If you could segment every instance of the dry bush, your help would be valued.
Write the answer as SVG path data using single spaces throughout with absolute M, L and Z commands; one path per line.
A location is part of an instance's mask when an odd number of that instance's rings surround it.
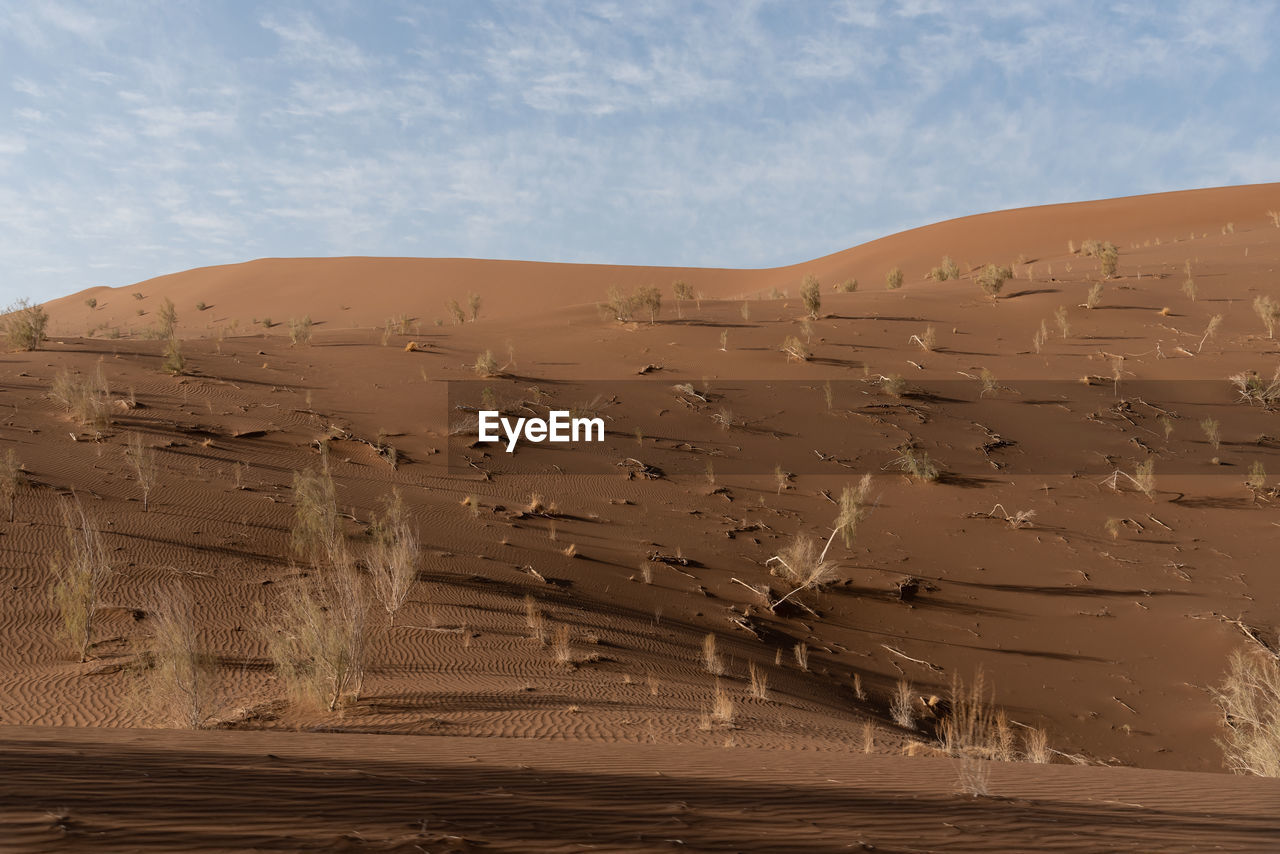
M 296 318 L 290 318 L 289 323 L 289 334 L 291 346 L 295 346 L 301 344 L 310 344 L 312 338 L 313 322 L 309 315 L 306 315 L 300 319 Z
M 524 600 L 526 625 L 530 633 L 530 637 L 543 646 L 549 641 L 545 622 L 535 599 L 530 595 L 525 595 Z
M 571 628 L 566 624 L 560 624 L 555 627 L 552 637 L 552 650 L 555 661 L 562 664 L 571 664 L 573 660 L 571 642 Z
M 1047 325 L 1045 321 L 1041 320 L 1038 328 L 1033 337 L 1033 349 L 1037 354 L 1041 352 L 1049 337 L 1049 333 Z
M 485 350 L 477 356 L 476 360 L 472 367 L 476 375 L 483 378 L 492 378 L 500 375 L 500 370 L 493 354 L 491 350 Z
M 1241 400 L 1254 404 L 1258 404 L 1269 407 L 1280 400 L 1280 368 L 1279 366 L 1270 381 L 1264 380 L 1255 371 L 1246 371 L 1230 376 L 1229 381 L 1239 394 Z
M 481 307 L 481 299 L 479 295 L 475 293 L 469 293 L 468 298 L 468 307 L 470 314 L 470 318 L 472 322 L 478 321 Z
M 1046 731 L 1042 729 L 1032 727 L 1025 730 L 1023 740 L 1024 744 L 1023 759 L 1028 762 L 1035 764 L 1049 764 L 1052 760 L 1052 752 L 1048 745 L 1048 737 Z
M 1099 305 L 1103 294 L 1103 286 L 1101 282 L 1094 282 L 1090 288 L 1087 294 L 1085 303 L 1083 305 L 1088 309 L 1094 309 Z
M 1207 440 L 1215 451 L 1219 450 L 1221 442 L 1219 422 L 1211 418 L 1205 418 L 1200 423 L 1201 428 L 1205 435 Z
M 599 305 L 602 313 L 619 322 L 628 322 L 636 306 L 634 297 L 626 294 L 620 289 L 616 287 L 610 287 L 605 301 Z
M 51 557 L 50 596 L 60 616 L 64 636 L 78 655 L 81 662 L 87 660 L 92 641 L 95 617 L 102 588 L 111 571 L 107 551 L 93 520 L 77 502 L 63 508 L 65 541 L 63 547 Z
M 8 449 L 0 461 L 0 497 L 8 504 L 8 517 L 11 524 L 15 521 L 17 497 L 27 484 L 26 474 L 13 449 Z
M 1280 661 L 1263 650 L 1251 649 L 1232 652 L 1225 682 L 1214 690 L 1214 698 L 1223 713 L 1227 733 L 1218 741 L 1224 753 L 1224 764 L 1234 773 L 1280 778 Z
M 712 720 L 720 724 L 729 725 L 733 723 L 735 716 L 735 704 L 717 677 L 715 683 L 711 713 Z
M 38 349 L 45 338 L 48 316 L 41 305 L 32 305 L 24 298 L 9 306 L 0 317 L 0 329 L 9 347 L 13 349 L 31 351 Z
M 65 407 L 78 422 L 83 425 L 104 428 L 109 424 L 108 388 L 101 364 L 98 364 L 92 376 L 81 376 L 64 369 L 56 375 L 51 388 L 51 397 L 58 403 Z
M 900 289 L 903 285 L 904 277 L 903 271 L 898 266 L 890 270 L 886 275 L 886 285 L 887 289 L 892 290 Z
M 1064 340 L 1070 336 L 1070 324 L 1067 310 L 1065 306 L 1059 306 L 1055 312 L 1055 321 Z
M 337 556 L 342 543 L 336 500 L 335 486 L 327 469 L 295 471 L 293 482 L 295 516 L 291 534 L 291 544 L 294 555 L 315 566 L 321 566 Z
M 157 338 L 173 338 L 175 334 L 177 318 L 176 309 L 171 299 L 165 296 L 157 313 Z
M 162 355 L 162 369 L 176 376 L 184 374 L 186 366 L 185 358 L 181 351 L 181 342 L 175 337 L 169 337 Z
M 1154 459 L 1150 458 L 1137 464 L 1133 480 L 1135 486 L 1149 498 L 1153 498 L 1156 487 L 1156 476 L 1154 470 Z
M 812 356 L 811 352 L 805 343 L 795 336 L 787 336 L 779 349 L 787 355 L 788 360 L 802 361 L 808 361 Z
M 1186 259 L 1184 266 L 1185 277 L 1182 285 L 1182 289 L 1185 295 L 1194 302 L 1196 300 L 1198 291 L 1196 283 L 1193 276 L 1192 265 L 1190 259 Z
M 633 298 L 633 303 L 636 308 L 646 310 L 649 314 L 651 324 L 655 323 L 661 309 L 662 296 L 660 290 L 655 286 L 649 285 L 638 288 Z
M 155 596 L 156 605 L 152 610 L 154 629 L 151 644 L 144 658 L 142 696 L 147 712 L 160 715 L 166 724 L 175 724 L 195 729 L 205 726 L 216 713 L 219 701 L 216 658 L 207 651 L 200 639 L 195 616 L 194 600 L 187 586 L 179 583 L 166 588 L 157 588 Z
M 819 280 L 814 276 L 806 274 L 801 286 L 800 295 L 809 318 L 818 318 L 821 307 L 821 290 Z
M 1267 331 L 1269 339 L 1274 337 L 1277 324 L 1280 319 L 1280 303 L 1268 295 L 1259 295 L 1254 300 L 1253 307 L 1255 312 L 1263 323 Z
M 846 280 L 839 285 L 839 291 L 846 293 L 852 293 L 857 291 L 858 287 L 858 280 L 855 278 L 851 278 Z
M 794 657 L 798 668 L 804 672 L 808 672 L 809 667 L 808 662 L 808 646 L 802 641 L 796 643 L 793 649 Z
M 955 760 L 958 792 L 975 798 L 980 797 L 988 797 L 990 793 L 990 762 L 971 755 L 965 754 Z
M 717 650 L 716 636 L 712 633 L 708 633 L 704 639 L 702 651 L 702 661 L 706 670 L 716 676 L 722 675 L 725 671 L 724 663 Z
M 955 757 L 970 756 L 987 759 L 1012 758 L 1011 736 L 1007 721 L 996 709 L 986 686 L 983 674 L 979 671 L 969 686 L 958 676 L 953 677 L 949 695 L 950 711 L 943 719 L 938 732 L 942 750 Z
M 904 449 L 899 457 L 889 464 L 900 469 L 917 481 L 928 482 L 936 481 L 940 477 L 940 472 L 936 464 L 926 451 L 908 447 Z
M 1274 210 L 1268 210 L 1266 213 L 1268 217 L 1271 221 L 1274 227 L 1280 228 L 1280 211 Z
M 694 293 L 691 287 L 683 280 L 675 280 L 672 285 L 674 297 L 677 301 L 690 300 L 694 299 Z
M 125 453 L 127 459 L 134 472 L 137 483 L 143 494 L 144 506 L 144 512 L 149 512 L 149 495 L 158 482 L 157 474 L 158 470 L 155 449 L 144 444 L 142 437 L 139 433 L 130 433 Z
M 1116 275 L 1118 267 L 1118 260 L 1119 254 L 1116 245 L 1108 242 L 1103 244 L 1097 253 L 1101 271 L 1104 276 L 1109 278 Z
M 1247 487 L 1255 492 L 1265 489 L 1267 476 L 1265 468 L 1262 462 L 1256 460 L 1251 463 L 1250 470 L 1245 482 Z
M 762 667 L 758 667 L 753 660 L 749 664 L 749 677 L 752 697 L 762 700 L 768 700 L 768 678 L 767 673 Z
M 447 309 L 455 325 L 460 325 L 466 322 L 466 313 L 459 304 L 456 299 L 450 299 L 447 303 Z
M 890 712 L 893 722 L 906 729 L 915 729 L 914 691 L 910 683 L 904 679 L 899 679 L 894 693 L 891 699 Z
M 920 334 L 911 336 L 907 343 L 915 342 L 924 352 L 931 352 L 936 345 L 936 332 L 934 326 L 929 326 Z
M 1201 352 L 1205 343 L 1215 336 L 1220 326 L 1224 316 L 1220 314 L 1214 314 L 1210 319 L 1197 349 L 1197 353 Z
M 998 299 L 1003 287 L 1004 283 L 1012 277 L 1012 270 L 1006 266 L 1000 266 L 993 263 L 988 263 L 979 274 L 977 280 L 980 287 L 987 296 L 994 300 Z
M 316 573 L 281 594 L 278 601 L 278 611 L 265 632 L 268 649 L 278 675 L 295 701 L 331 710 L 358 699 L 363 680 L 365 661 L 365 635 L 368 607 L 362 580 L 348 558 L 340 554 L 331 556 L 331 565 L 322 573 Z
M 399 490 L 395 488 L 383 514 L 375 517 L 371 531 L 373 540 L 367 560 L 375 596 L 388 614 L 390 625 L 395 626 L 395 616 L 405 602 L 417 574 L 419 553 L 417 535 L 409 522 Z

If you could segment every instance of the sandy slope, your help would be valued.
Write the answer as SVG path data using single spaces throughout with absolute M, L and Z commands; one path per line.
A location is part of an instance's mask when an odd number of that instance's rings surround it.
M 982 850 L 978 825 L 1020 850 L 1051 822 L 1074 829 L 1060 840 L 1064 850 L 1143 845 L 1164 821 L 1191 847 L 1198 833 L 1240 850 L 1276 833 L 1263 817 L 1277 793 L 1260 781 L 1004 764 L 996 772 L 1017 786 L 978 803 L 956 797 L 954 768 L 896 754 L 931 751 L 933 722 L 909 730 L 892 723 L 888 701 L 900 678 L 925 697 L 982 670 L 1017 728 L 1045 727 L 1059 761 L 1220 772 L 1220 716 L 1207 695 L 1244 636 L 1230 617 L 1275 635 L 1280 583 L 1271 571 L 1277 505 L 1242 485 L 1253 462 L 1280 474 L 1277 415 L 1239 402 L 1224 378 L 1247 368 L 1271 376 L 1280 351 L 1250 306 L 1256 294 L 1275 293 L 1280 234 L 1264 213 L 1280 206 L 1280 184 L 1001 212 L 929 226 L 786 269 L 711 271 L 400 259 L 277 260 L 192 271 L 121 289 L 88 291 L 50 305 L 56 337 L 43 351 L 0 356 L 0 453 L 13 448 L 36 487 L 20 496 L 16 523 L 0 522 L 0 722 L 10 726 L 135 727 L 168 723 L 163 714 L 132 701 L 158 587 L 180 578 L 197 593 L 202 635 L 220 659 L 221 726 L 269 733 L 168 734 L 136 742 L 167 780 L 174 757 L 190 750 L 234 799 L 272 780 L 260 755 L 294 743 L 314 768 L 282 785 L 296 799 L 330 777 L 377 772 L 344 764 L 356 741 L 288 733 L 298 728 L 414 737 L 466 791 L 525 785 L 510 769 L 531 749 L 557 771 L 555 819 L 486 821 L 461 806 L 454 826 L 423 828 L 515 849 L 529 836 L 651 838 L 657 798 L 645 764 L 699 756 L 696 775 L 726 783 L 691 788 L 700 847 L 744 848 L 750 824 L 730 818 L 784 784 L 779 823 L 823 851 L 863 838 L 883 849 Z M 423 569 L 398 626 L 375 614 L 370 627 L 370 673 L 359 704 L 331 716 L 286 703 L 268 662 L 256 615 L 304 573 L 289 556 L 293 471 L 317 464 L 325 436 L 347 532 L 358 544 L 377 506 L 399 487 L 425 542 Z M 46 593 L 47 560 L 61 538 L 61 511 L 74 495 L 92 512 L 115 558 L 92 661 L 72 662 Z M 773 613 L 750 587 L 788 590 L 765 563 L 795 536 L 826 537 L 839 489 L 871 471 L 874 506 L 851 549 L 836 545 L 837 581 Z M 454 434 L 484 388 L 506 409 L 589 408 L 609 420 L 605 446 L 575 451 L 530 446 L 511 457 Z M 44 799 L 20 793 L 65 789 L 48 764 L 51 743 L 70 739 L 102 758 L 90 775 L 117 776 L 124 734 L 16 731 L 5 750 L 32 785 L 10 785 L 0 806 L 31 838 L 55 842 Z M 88 376 L 101 368 L 115 401 L 108 427 L 78 425 L 47 394 L 60 370 Z M 666 300 L 658 324 L 602 319 L 594 304 L 610 284 L 662 286 Z M 177 305 L 189 375 L 173 378 L 158 370 L 162 343 L 143 336 L 164 296 Z M 922 279 L 948 253 L 967 271 L 988 260 L 1013 262 L 1016 275 L 994 305 L 967 274 L 958 283 Z M 306 831 L 309 845 L 361 828 L 392 847 L 404 840 L 363 801 Z M 147 821 L 87 786 L 66 807 L 117 828 L 120 840 L 144 839 Z M 1119 244 L 1121 265 L 1095 309 L 1082 307 L 1099 265 L 1067 248 L 1091 236 Z M 147 513 L 122 452 L 133 431 L 157 448 L 162 476 Z M 573 663 L 558 663 L 525 627 L 525 596 L 533 596 L 549 624 L 571 626 Z M 707 725 L 716 682 L 699 660 L 706 634 L 717 635 L 735 720 Z M 856 766 L 896 793 L 850 812 L 839 785 Z M 187 845 L 197 821 L 176 799 L 151 847 Z M 893 465 L 909 445 L 940 462 L 939 482 L 914 483 Z M 1158 485 L 1149 498 L 1106 477 L 1154 459 Z M 313 343 L 292 348 L 282 328 L 251 324 L 305 314 L 317 321 Z M 435 326 L 448 298 L 482 297 L 479 321 Z M 822 314 L 806 326 L 796 293 L 808 272 L 824 282 Z M 478 383 L 470 365 L 484 349 L 495 353 L 505 375 Z M 478 737 L 496 776 L 466 779 L 461 762 L 480 749 Z M 807 339 L 813 358 L 789 362 L 778 349 L 788 335 Z M 296 823 L 245 816 L 254 833 L 298 833 Z M 705 294 L 676 308 L 669 283 L 679 276 Z M 884 290 L 883 271 L 898 263 L 907 273 L 903 290 Z M 408 334 L 382 334 L 387 316 L 408 314 Z M 656 479 L 631 476 L 628 457 L 662 470 Z M 749 667 L 769 677 L 766 698 L 751 694 Z M 937 342 L 929 353 L 910 340 L 932 326 Z M 1188 261 L 1199 292 L 1193 301 L 1181 288 Z M 618 813 L 622 791 L 650 807 Z M 836 294 L 832 286 L 854 275 L 860 291 Z M 808 645 L 808 670 L 797 667 L 792 648 Z M 1035 511 L 1027 526 L 1003 521 L 1017 511 Z M 905 393 L 887 394 L 887 376 L 903 377 Z M 1211 316 L 1223 316 L 1216 335 L 1200 343 Z M 903 601 L 897 585 L 910 578 L 919 593 Z M 582 790 L 606 793 L 579 811 Z M 551 510 L 526 513 L 532 492 Z M 1218 422 L 1217 449 L 1200 424 Z M 395 446 L 395 468 L 373 446 Z M 358 751 L 397 751 L 376 739 Z

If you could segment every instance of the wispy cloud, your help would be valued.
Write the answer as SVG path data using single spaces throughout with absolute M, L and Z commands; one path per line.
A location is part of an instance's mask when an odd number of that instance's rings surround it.
M 845 0 L 828 4 L 660 0 L 503 3 L 285 6 L 185 5 L 129 0 L 109 6 L 64 0 L 38 4 L 0 1 L 0 298 L 51 295 L 102 282 L 119 284 L 186 267 L 271 255 L 408 254 L 736 266 L 788 263 L 939 218 L 1012 205 L 1275 178 L 1280 161 L 1280 121 L 1264 95 L 1280 72 L 1269 34 L 1277 27 L 1275 4 L 1076 0 Z

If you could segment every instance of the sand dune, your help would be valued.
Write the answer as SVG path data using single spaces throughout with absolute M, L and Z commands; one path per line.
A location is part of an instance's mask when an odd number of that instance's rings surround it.
M 1274 411 L 1242 400 L 1227 377 L 1250 369 L 1269 379 L 1280 354 L 1253 301 L 1279 292 L 1280 233 L 1266 213 L 1280 206 L 1280 185 L 1256 185 L 999 212 L 923 227 L 785 269 L 703 270 L 430 259 L 277 259 L 177 273 L 125 288 L 89 290 L 50 304 L 52 341 L 0 359 L 0 456 L 11 449 L 27 472 L 12 524 L 0 514 L 0 711 L 6 768 L 0 822 L 23 849 L 130 850 L 371 847 L 375 850 L 658 848 L 844 850 L 861 842 L 881 850 L 1271 850 L 1277 838 L 1272 782 L 1223 774 L 1223 714 L 1210 698 L 1234 651 L 1275 636 L 1280 586 L 1272 570 L 1280 449 Z M 396 488 L 422 544 L 421 565 L 395 626 L 378 606 L 369 610 L 366 678 L 358 700 L 333 713 L 290 697 L 272 663 L 265 622 L 290 592 L 324 575 L 291 549 L 296 473 L 328 462 L 343 542 L 364 559 L 375 519 Z M 192 592 L 200 642 L 216 659 L 217 703 L 206 732 L 172 732 L 173 714 L 142 695 L 158 629 L 158 597 L 179 581 Z M 959 761 L 939 758 L 941 720 L 922 702 L 981 672 L 1011 724 L 1013 760 L 1042 729 L 1053 764 L 995 762 L 988 797 L 963 795 Z M 111 555 L 87 662 L 71 650 L 48 592 L 51 558 L 64 544 L 63 510 L 79 501 Z M 561 407 L 605 418 L 606 441 L 591 448 L 528 446 L 512 454 L 474 443 L 472 409 L 486 399 L 510 413 Z M 821 545 L 831 533 L 841 492 L 873 474 L 857 537 L 833 540 L 831 579 L 797 594 L 771 560 L 798 537 Z M 662 288 L 661 314 L 619 323 L 596 310 L 609 286 Z M 155 324 L 164 299 L 175 303 L 185 373 L 166 374 Z M 97 418 L 80 418 L 50 392 L 69 377 L 104 406 Z M 147 501 L 126 452 L 131 434 L 153 450 L 158 474 Z M 988 261 L 1012 266 L 998 301 L 983 295 L 975 274 Z M 1117 276 L 1077 250 L 1090 237 L 1119 247 Z M 811 273 L 822 282 L 822 309 L 806 320 L 799 285 Z M 480 295 L 479 319 L 453 324 L 445 302 Z M 286 321 L 310 315 L 312 341 L 290 344 Z M 958 261 L 960 280 L 925 279 L 946 254 Z M 892 698 L 905 681 L 914 721 L 895 720 Z M 703 297 L 675 303 L 671 280 L 684 279 Z M 934 480 L 907 476 L 926 455 L 938 469 Z M 496 375 L 479 379 L 472 365 L 488 350 Z M 795 337 L 809 358 L 789 359 L 779 348 Z M 884 273 L 902 266 L 905 287 L 887 290 Z M 707 635 L 715 636 L 716 667 L 703 656 Z

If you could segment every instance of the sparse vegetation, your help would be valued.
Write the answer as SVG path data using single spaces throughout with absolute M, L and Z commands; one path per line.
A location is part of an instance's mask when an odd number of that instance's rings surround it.
M 162 368 L 167 372 L 176 376 L 184 374 L 186 370 L 186 362 L 181 350 L 181 342 L 175 337 L 170 337 L 162 354 Z
M 144 512 L 149 512 L 149 496 L 158 482 L 157 474 L 158 470 L 155 449 L 145 444 L 141 435 L 137 433 L 130 433 L 125 453 L 130 466 L 134 471 L 136 482 L 143 495 L 144 507 Z
M 704 638 L 702 650 L 702 662 L 705 669 L 713 675 L 720 676 L 725 672 L 724 664 L 717 650 L 716 636 L 712 633 L 708 633 Z
M 162 338 L 172 339 L 175 334 L 177 319 L 176 309 L 171 299 L 165 296 L 157 313 L 157 337 Z
M 852 293 L 857 291 L 858 287 L 858 280 L 855 278 L 849 278 L 840 283 L 839 288 L 840 291 L 846 293 Z
M 886 289 L 893 290 L 899 289 L 903 286 L 904 276 L 902 269 L 898 267 L 893 267 L 886 275 Z
M 1280 303 L 1268 295 L 1260 295 L 1255 298 L 1253 305 L 1254 310 L 1266 328 L 1269 340 L 1273 338 L 1277 323 L 1280 319 Z
M 295 472 L 292 489 L 294 496 L 294 519 L 291 535 L 291 549 L 297 557 L 317 567 L 329 564 L 338 556 L 341 548 L 341 536 L 334 483 L 327 469 L 309 469 Z
M 818 318 L 821 308 L 821 287 L 818 279 L 811 275 L 806 275 L 801 285 L 800 294 L 808 317 L 814 319 Z
M 977 280 L 980 287 L 987 296 L 993 300 L 997 300 L 1006 281 L 1012 278 L 1012 270 L 1006 266 L 1000 266 L 990 262 L 980 272 Z
M 207 725 L 218 708 L 217 661 L 207 650 L 200 638 L 196 621 L 194 598 L 186 585 L 179 583 L 156 590 L 155 605 L 150 614 L 153 628 L 150 646 L 143 658 L 143 699 L 146 710 L 160 716 L 164 723 L 197 729 Z
M 74 374 L 65 368 L 56 375 L 51 388 L 51 397 L 70 412 L 74 419 L 83 425 L 104 428 L 109 424 L 108 409 L 108 388 L 100 362 L 91 377 Z
M 660 313 L 662 298 L 661 292 L 656 286 L 649 285 L 638 288 L 633 298 L 635 306 L 648 312 L 650 324 L 655 324 Z
M 472 366 L 475 374 L 479 377 L 484 378 L 491 378 L 499 376 L 501 373 L 495 358 L 491 350 L 485 350 L 477 356 L 476 360 Z
M 1094 282 L 1091 286 L 1087 294 L 1085 303 L 1083 304 L 1086 309 L 1095 309 L 1100 303 L 1103 293 L 1103 286 L 1101 282 Z
M 890 714 L 894 722 L 899 726 L 905 729 L 915 729 L 914 691 L 910 683 L 904 679 L 899 679 L 896 685 L 894 693 L 891 699 Z
M 1239 394 L 1240 400 L 1253 404 L 1258 404 L 1268 408 L 1280 401 L 1280 366 L 1269 381 L 1264 379 L 1254 371 L 1244 371 L 1229 377 L 1229 381 Z
M 394 626 L 397 614 L 407 599 L 418 570 L 418 537 L 409 521 L 399 490 L 395 488 L 384 512 L 375 517 L 371 530 L 373 540 L 367 560 L 375 596 L 386 612 L 390 625 Z
M 1213 448 L 1215 452 L 1219 450 L 1221 442 L 1219 422 L 1212 418 L 1205 418 L 1200 423 L 1201 428 L 1205 435 L 1208 442 Z
M 311 344 L 312 335 L 313 321 L 309 315 L 306 315 L 301 318 L 291 318 L 289 321 L 289 334 L 291 346 Z
M 889 464 L 900 469 L 917 481 L 930 482 L 936 481 L 940 475 L 938 467 L 927 452 L 907 446 L 901 452 L 900 456 Z
M 82 662 L 87 661 L 92 644 L 96 614 L 103 586 L 111 572 L 107 550 L 93 520 L 77 502 L 64 508 L 64 545 L 50 560 L 51 579 L 50 588 L 51 599 L 59 614 L 63 635 Z
M 1055 311 L 1055 320 L 1062 338 L 1065 339 L 1069 337 L 1071 329 L 1067 310 L 1065 306 L 1059 306 Z
M 1226 733 L 1219 741 L 1224 755 L 1224 764 L 1234 773 L 1280 778 L 1280 661 L 1267 650 L 1235 650 L 1231 655 L 1227 674 L 1223 684 L 1214 690 L 1214 699 L 1222 712 Z
M 924 352 L 932 352 L 936 344 L 936 332 L 934 326 L 927 326 L 925 330 L 920 334 L 914 335 L 910 338 L 908 343 L 915 342 Z
M 1223 315 L 1219 314 L 1215 314 L 1209 320 L 1201 340 L 1197 348 L 1197 353 L 1201 352 L 1205 343 L 1212 339 L 1216 334 L 1223 320 Z
M 481 297 L 475 293 L 468 294 L 468 306 L 470 313 L 470 318 L 472 322 L 477 322 L 481 308 Z
M 811 352 L 805 343 L 795 336 L 787 336 L 784 341 L 780 349 L 787 355 L 788 360 L 803 361 L 808 361 L 811 357 Z
M 38 350 L 44 340 L 48 319 L 47 313 L 41 305 L 33 305 L 23 299 L 8 307 L 0 318 L 0 326 L 8 346 L 12 349 L 30 351 Z
M 27 482 L 25 472 L 14 450 L 10 447 L 0 459 L 0 496 L 8 506 L 8 520 L 11 525 L 15 520 L 17 499 L 19 494 L 25 487 Z
M 927 277 L 940 282 L 950 280 L 958 280 L 960 277 L 960 271 L 958 266 L 950 256 L 944 256 L 940 265 L 931 269 Z
M 633 297 L 624 293 L 620 288 L 611 287 L 608 292 L 606 301 L 600 304 L 601 312 L 619 322 L 629 322 L 635 307 L 635 301 Z

